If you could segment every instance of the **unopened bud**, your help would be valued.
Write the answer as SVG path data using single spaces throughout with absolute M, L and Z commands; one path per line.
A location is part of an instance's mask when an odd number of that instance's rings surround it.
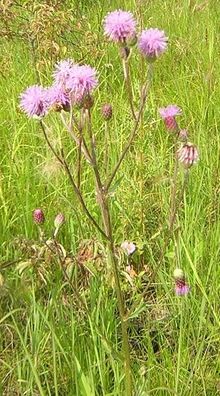
M 54 224 L 55 228 L 60 228 L 65 222 L 65 216 L 61 213 L 60 213 L 55 217 Z
M 45 221 L 45 217 L 43 212 L 42 209 L 38 208 L 39 209 L 35 209 L 33 212 L 33 219 L 36 224 L 40 225 L 44 223 Z
M 112 105 L 110 104 L 104 104 L 101 111 L 102 111 L 103 118 L 107 121 L 111 119 L 112 117 Z

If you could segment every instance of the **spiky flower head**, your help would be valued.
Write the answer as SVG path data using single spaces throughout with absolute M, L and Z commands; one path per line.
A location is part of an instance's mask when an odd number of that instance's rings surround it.
M 29 87 L 20 95 L 20 108 L 30 117 L 35 118 L 39 118 L 43 117 L 47 113 L 48 107 L 47 103 L 45 99 L 45 90 L 42 86 L 34 85 Z
M 71 99 L 74 99 L 74 101 L 79 98 L 84 97 L 87 95 L 91 95 L 91 94 L 96 87 L 98 83 L 97 73 L 96 69 L 88 65 L 74 65 L 71 70 L 70 76 L 69 77 L 66 82 L 66 88 L 70 91 Z
M 125 251 L 127 255 L 131 255 L 136 250 L 136 246 L 133 242 L 125 241 L 121 244 L 121 248 Z
M 190 290 L 190 288 L 186 281 L 185 275 L 182 269 L 178 268 L 177 267 L 174 271 L 175 289 L 175 291 L 176 295 L 180 296 L 184 296 L 188 294 Z
M 109 121 L 112 117 L 112 111 L 113 113 L 112 105 L 107 103 L 103 105 L 101 110 L 102 114 L 103 117 L 105 121 Z
M 104 32 L 107 37 L 112 41 L 124 44 L 129 40 L 132 40 L 136 35 L 136 22 L 134 18 L 132 13 L 130 12 L 119 10 L 115 10 L 115 11 L 108 13 L 104 20 Z
M 58 213 L 60 214 L 57 214 L 54 220 L 54 224 L 55 228 L 60 228 L 65 222 L 65 217 L 63 213 Z
M 55 66 L 55 69 L 53 74 L 54 78 L 56 84 L 64 85 L 65 87 L 66 82 L 71 74 L 72 68 L 74 65 L 74 61 L 70 59 L 69 59 L 58 62 Z
M 59 111 L 63 110 L 68 111 L 70 110 L 70 99 L 69 95 L 65 89 L 65 88 L 60 85 L 57 84 L 50 87 L 46 90 L 46 99 L 49 108 L 55 110 L 55 111 Z
M 182 163 L 185 168 L 189 168 L 193 165 L 196 164 L 199 159 L 199 155 L 197 147 L 193 144 L 189 142 L 188 142 L 184 144 L 183 144 L 177 152 L 177 156 L 178 160 Z
M 163 31 L 156 28 L 149 28 L 151 29 L 144 30 L 141 34 L 138 41 L 138 46 L 142 54 L 147 57 L 149 61 L 153 61 L 163 53 L 167 49 L 167 45 L 168 39 Z
M 45 222 L 45 218 L 44 213 L 42 209 L 38 208 L 39 209 L 35 209 L 32 214 L 33 215 L 33 219 L 36 224 L 41 225 Z
M 166 127 L 169 131 L 173 131 L 178 129 L 178 125 L 175 117 L 182 114 L 182 111 L 178 106 L 174 105 L 169 105 L 166 107 L 160 108 L 159 111 L 160 116 L 161 116 L 165 123 Z

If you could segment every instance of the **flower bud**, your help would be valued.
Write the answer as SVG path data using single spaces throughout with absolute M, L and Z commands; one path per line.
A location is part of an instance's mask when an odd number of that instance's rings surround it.
M 42 209 L 38 208 L 39 209 L 35 209 L 32 214 L 33 215 L 33 219 L 36 224 L 40 225 L 44 223 L 45 221 L 45 217 L 43 212 Z
M 101 111 L 104 119 L 106 120 L 104 121 L 109 121 L 112 117 L 112 108 L 111 104 L 104 104 Z
M 184 167 L 188 169 L 189 168 L 197 162 L 199 158 L 199 156 L 197 148 L 195 145 L 189 142 L 188 142 L 184 144 L 183 144 L 177 152 L 177 156 L 178 160 L 182 163 Z
M 61 227 L 65 222 L 65 217 L 62 213 L 58 213 L 60 214 L 57 214 L 54 221 L 54 225 L 56 229 Z
M 187 142 L 188 135 L 188 131 L 185 129 L 181 129 L 179 132 L 179 136 L 180 140 L 185 142 L 186 140 Z
M 130 48 L 126 46 L 122 46 L 121 48 L 120 46 L 120 54 L 122 59 L 127 60 L 130 54 Z

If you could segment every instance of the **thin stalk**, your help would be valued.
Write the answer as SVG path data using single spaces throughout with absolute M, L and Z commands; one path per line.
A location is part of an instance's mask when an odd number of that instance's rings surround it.
M 108 174 L 109 158 L 109 140 L 110 136 L 109 129 L 109 121 L 105 121 L 105 136 L 104 153 L 104 165 L 105 173 Z
M 106 183 L 105 189 L 108 191 L 116 175 L 119 168 L 131 145 L 132 144 L 137 132 L 139 126 L 146 101 L 151 82 L 152 74 L 153 68 L 152 70 L 153 64 L 149 64 L 147 80 L 143 87 L 140 101 L 140 105 L 136 120 L 135 119 L 133 130 L 132 130 L 127 143 L 124 148 L 112 172 L 112 173 Z
M 170 216 L 169 226 L 167 234 L 165 238 L 164 244 L 158 261 L 158 264 L 155 270 L 152 275 L 151 279 L 155 278 L 162 263 L 171 237 L 172 237 L 173 233 L 174 226 L 176 218 L 178 212 L 183 199 L 187 184 L 188 184 L 189 174 L 189 169 L 186 169 L 184 173 L 184 179 L 182 187 L 179 196 L 179 198 L 175 204 L 175 208 L 174 209 L 171 218 Z
M 88 149 L 85 141 L 82 134 L 82 130 L 80 125 L 79 125 L 77 121 L 73 115 L 74 114 L 70 115 L 70 123 L 68 124 L 65 118 L 63 113 L 61 111 L 61 119 L 66 129 L 69 133 L 70 135 L 77 145 L 78 147 L 80 143 L 80 137 L 82 141 L 81 148 L 81 149 L 86 158 L 89 163 L 91 163 L 91 156 Z M 74 123 L 79 133 L 79 138 L 74 132 L 73 127 L 73 123 Z
M 83 197 L 74 180 L 67 163 L 63 155 L 62 151 L 61 156 L 58 154 L 52 145 L 48 137 L 46 130 L 46 126 L 41 119 L 40 124 L 41 128 L 46 141 L 50 149 L 51 150 L 58 161 L 63 167 L 69 179 L 72 186 L 73 190 L 77 197 L 86 215 L 93 224 L 97 229 L 105 238 L 105 239 L 109 239 L 105 233 L 98 224 L 89 211 L 84 201 Z
M 178 172 L 179 162 L 177 156 L 176 148 L 178 140 L 178 134 L 174 145 L 175 151 L 175 158 L 174 173 L 172 181 L 171 195 L 170 206 L 169 224 L 169 228 L 170 230 L 172 226 L 172 222 L 173 214 L 175 211 L 176 199 L 178 183 L 177 182 Z
M 124 76 L 125 81 L 127 90 L 128 98 L 131 111 L 133 119 L 136 120 L 136 115 L 134 107 L 133 98 L 132 85 L 130 71 L 129 61 L 129 57 L 123 58 L 125 57 L 122 57 L 122 61 Z
M 82 157 L 82 140 L 80 136 L 78 150 L 77 167 L 77 187 L 80 191 L 81 185 L 81 179 Z
M 112 225 L 111 220 L 108 200 L 108 196 L 102 184 L 98 168 L 97 163 L 95 148 L 95 140 L 92 131 L 92 124 L 91 113 L 88 109 L 88 129 L 90 138 L 92 158 L 92 161 L 96 184 L 96 190 L 101 211 L 102 217 L 103 226 L 106 234 L 108 238 L 107 246 L 107 250 L 108 262 L 111 267 L 113 271 L 117 299 L 122 332 L 122 343 L 124 358 L 125 382 L 125 396 L 132 396 L 132 383 L 131 366 L 130 351 L 128 333 L 128 325 L 126 319 L 126 312 L 125 305 L 120 283 L 119 272 L 115 255 L 114 250 L 114 243 L 112 231 Z

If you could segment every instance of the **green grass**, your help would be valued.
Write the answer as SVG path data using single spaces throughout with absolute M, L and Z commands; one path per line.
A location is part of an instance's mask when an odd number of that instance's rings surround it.
M 145 265 L 151 273 L 156 267 L 164 239 L 163 229 L 169 214 L 170 180 L 173 171 L 172 140 L 167 134 L 157 112 L 158 107 L 176 102 L 184 111 L 180 119 L 181 127 L 189 129 L 191 141 L 199 146 L 200 161 L 190 172 L 190 180 L 178 218 L 178 259 L 175 258 L 175 247 L 172 242 L 168 246 L 165 260 L 158 273 L 151 292 L 145 293 L 149 279 L 148 273 L 144 275 L 138 286 L 132 287 L 122 274 L 122 282 L 128 305 L 144 295 L 144 311 L 129 321 L 129 328 L 135 396 L 155 395 L 210 396 L 219 395 L 219 241 L 220 233 L 219 210 L 219 162 L 220 142 L 219 131 L 220 117 L 219 106 L 220 94 L 219 25 L 220 9 L 216 0 L 205 2 L 180 0 L 161 0 L 141 2 L 116 0 L 99 2 L 78 2 L 78 14 L 83 13 L 91 25 L 96 51 L 82 39 L 78 53 L 68 43 L 66 57 L 80 58 L 86 52 L 86 62 L 98 68 L 101 84 L 96 96 L 94 108 L 94 128 L 97 132 L 99 160 L 102 164 L 105 148 L 103 143 L 104 127 L 100 114 L 100 105 L 105 102 L 112 102 L 115 116 L 111 122 L 111 155 L 108 166 L 114 165 L 131 129 L 132 123 L 126 99 L 120 62 L 116 46 L 103 41 L 101 22 L 106 13 L 117 8 L 125 8 L 142 15 L 144 26 L 163 28 L 169 37 L 169 50 L 155 65 L 153 82 L 142 127 L 117 177 L 120 182 L 111 199 L 114 237 L 117 245 L 126 239 L 135 241 L 139 248 L 134 257 L 134 267 L 139 273 Z M 21 41 L 6 42 L 2 41 L 2 53 L 8 64 L 0 83 L 1 106 L 0 111 L 1 137 L 0 156 L 0 216 L 1 272 L 5 282 L 0 288 L 0 395 L 98 396 L 123 395 L 123 367 L 121 359 L 121 333 L 115 293 L 102 258 L 99 263 L 102 270 L 93 267 L 94 275 L 89 277 L 87 269 L 75 268 L 73 281 L 89 310 L 88 316 L 69 285 L 64 279 L 56 261 L 46 258 L 43 264 L 29 268 L 21 274 L 15 264 L 5 268 L 4 263 L 18 259 L 22 254 L 14 241 L 20 236 L 37 241 L 37 230 L 32 221 L 32 209 L 42 207 L 46 214 L 45 232 L 50 235 L 54 216 L 60 211 L 65 213 L 67 221 L 61 232 L 61 241 L 69 255 L 79 254 L 80 241 L 95 238 L 104 243 L 82 212 L 62 171 L 47 177 L 41 168 L 52 159 L 36 122 L 27 120 L 18 110 L 18 95 L 27 86 L 36 82 L 29 51 Z M 82 187 L 88 206 L 95 219 L 100 222 L 99 209 L 94 195 L 92 174 L 84 161 Z M 172 275 L 176 264 L 185 270 L 192 290 L 186 299 L 174 297 Z M 55 141 L 61 137 L 72 165 L 75 157 L 75 150 L 70 139 L 62 128 L 58 116 L 54 120 L 50 116 Z M 143 76 L 137 51 L 134 51 L 132 66 L 136 104 L 141 80 Z M 41 72 L 41 79 L 46 85 L 50 80 L 51 65 L 49 60 Z

